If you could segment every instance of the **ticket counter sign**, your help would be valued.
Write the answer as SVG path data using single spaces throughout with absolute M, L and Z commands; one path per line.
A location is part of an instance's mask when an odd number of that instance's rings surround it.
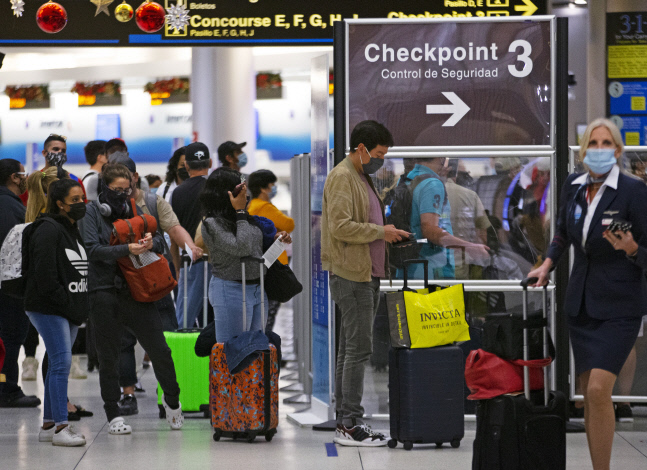
M 396 149 L 466 146 L 550 145 L 553 114 L 553 61 L 551 51 L 552 17 L 538 17 L 525 21 L 510 19 L 414 20 L 408 21 L 348 20 L 345 25 L 346 41 L 346 60 L 347 140 L 355 124 L 367 119 L 373 119 L 382 123 L 393 133 Z
M 117 21 L 115 11 L 123 5 L 120 0 L 102 0 L 99 4 L 85 0 L 56 0 L 66 9 L 68 20 L 64 28 L 54 35 L 41 31 L 34 20 L 37 10 L 45 1 L 22 2 L 19 8 L 12 10 L 13 1 L 3 0 L 0 6 L 0 43 L 3 47 L 32 45 L 81 46 L 225 46 L 302 45 L 333 44 L 333 25 L 347 18 L 382 18 L 386 19 L 445 18 L 531 17 L 546 13 L 547 0 L 397 0 L 373 2 L 355 2 L 344 0 L 328 0 L 324 2 L 306 2 L 295 0 L 157 0 L 167 15 L 164 26 L 158 31 L 146 32 L 139 29 L 134 19 L 124 22 Z M 140 2 L 130 2 L 135 9 Z

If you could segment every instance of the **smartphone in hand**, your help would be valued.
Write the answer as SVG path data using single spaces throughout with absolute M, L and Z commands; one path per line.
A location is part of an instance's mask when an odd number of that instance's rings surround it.
M 232 192 L 233 197 L 237 197 L 241 191 L 244 185 L 244 183 L 239 183 Z
M 612 233 L 619 231 L 626 233 L 632 229 L 632 223 L 622 219 L 618 218 L 614 218 L 610 225 L 606 228 Z

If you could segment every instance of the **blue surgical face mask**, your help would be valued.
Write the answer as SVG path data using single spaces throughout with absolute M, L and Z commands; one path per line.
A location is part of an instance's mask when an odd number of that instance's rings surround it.
M 602 175 L 608 173 L 617 162 L 615 156 L 616 149 L 587 149 L 585 157 L 583 161 L 594 174 Z
M 275 197 L 277 193 L 277 186 L 275 185 L 273 185 L 270 192 L 269 197 L 271 199 Z
M 150 191 L 152 194 L 156 194 L 158 189 L 159 188 L 151 188 Z
M 247 165 L 248 161 L 248 157 L 247 157 L 246 153 L 243 153 L 238 156 L 238 164 L 239 168 L 242 168 Z

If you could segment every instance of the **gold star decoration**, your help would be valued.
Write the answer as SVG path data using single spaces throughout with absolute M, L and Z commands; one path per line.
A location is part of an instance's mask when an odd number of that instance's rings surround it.
M 96 5 L 97 9 L 95 13 L 95 17 L 99 15 L 103 11 L 106 15 L 110 16 L 110 14 L 108 10 L 108 6 L 115 0 L 91 0 L 89 1 L 95 5 Z

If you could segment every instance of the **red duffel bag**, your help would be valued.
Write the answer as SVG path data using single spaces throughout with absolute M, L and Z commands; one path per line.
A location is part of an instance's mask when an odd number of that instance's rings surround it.
M 501 358 L 492 353 L 479 349 L 471 351 L 466 360 L 465 377 L 468 388 L 472 393 L 466 398 L 473 400 L 490 399 L 504 394 L 522 392 L 524 388 L 523 381 L 523 366 L 527 364 L 529 368 L 530 390 L 543 390 L 544 385 L 543 376 L 543 368 L 547 366 L 552 362 L 552 358 L 539 359 L 527 361 L 519 360 L 509 361 Z
M 126 280 L 133 299 L 140 302 L 154 302 L 161 299 L 170 293 L 177 284 L 171 273 L 168 263 L 165 257 L 151 251 L 148 251 L 140 255 L 129 255 L 116 260 Z M 146 233 L 154 233 L 157 229 L 156 219 L 152 216 L 145 214 L 136 216 L 130 219 L 118 219 L 113 224 L 113 231 L 111 237 L 111 245 L 115 245 L 135 243 L 144 238 Z M 137 214 L 134 199 L 131 199 L 133 213 Z

